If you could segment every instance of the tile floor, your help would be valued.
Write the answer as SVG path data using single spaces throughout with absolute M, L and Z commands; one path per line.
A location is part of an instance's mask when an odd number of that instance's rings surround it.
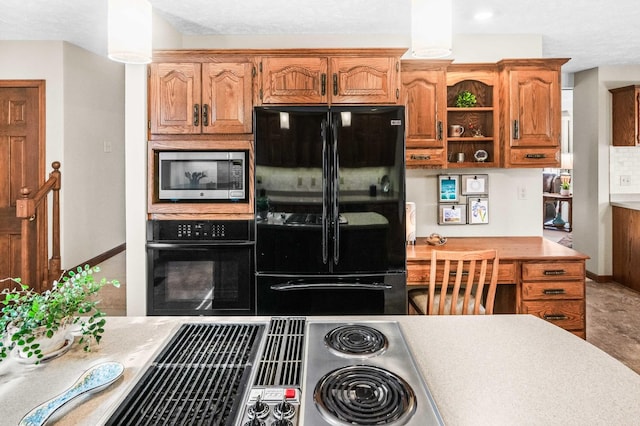
M 586 287 L 587 335 L 587 340 L 640 374 L 640 294 L 616 283 L 596 283 L 591 280 L 587 279 Z M 99 265 L 104 276 L 110 279 L 118 279 L 121 283 L 120 288 L 106 287 L 101 290 L 101 307 L 108 315 L 121 316 L 126 315 L 126 290 L 125 267 L 125 254 L 122 252 Z M 545 231 L 545 236 L 555 241 L 561 239 L 567 233 L 555 231 Z

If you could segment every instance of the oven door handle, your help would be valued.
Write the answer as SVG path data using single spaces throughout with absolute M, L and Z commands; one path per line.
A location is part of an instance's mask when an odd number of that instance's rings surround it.
M 256 243 L 252 241 L 226 241 L 224 242 L 216 241 L 196 242 L 190 241 L 192 242 L 173 242 L 169 243 L 153 242 L 148 242 L 146 245 L 147 248 L 156 249 L 199 249 L 205 249 L 223 247 L 246 247 L 252 246 Z
M 351 289 L 374 290 L 387 290 L 392 288 L 392 286 L 384 283 L 334 283 L 330 282 L 324 283 L 319 282 L 317 283 L 294 283 L 286 282 L 288 283 L 275 284 L 270 287 L 272 290 L 279 291 L 293 291 L 297 290 L 320 289 Z

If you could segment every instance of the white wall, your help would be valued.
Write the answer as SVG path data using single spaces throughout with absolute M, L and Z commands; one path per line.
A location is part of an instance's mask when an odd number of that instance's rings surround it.
M 124 85 L 123 66 L 70 44 L 58 41 L 0 41 L 0 56 L 3 64 L 0 68 L 0 79 L 41 79 L 46 81 L 46 176 L 51 169 L 50 164 L 54 161 L 60 161 L 62 176 L 61 203 L 61 255 L 63 268 L 70 268 L 125 242 L 124 229 L 125 216 L 124 197 L 124 141 L 123 137 L 124 115 Z M 111 141 L 112 152 L 108 154 L 103 152 L 103 140 Z

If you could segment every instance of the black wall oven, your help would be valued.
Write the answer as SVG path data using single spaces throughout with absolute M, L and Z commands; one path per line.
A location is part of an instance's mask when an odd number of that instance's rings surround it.
M 147 315 L 255 315 L 254 258 L 254 221 L 152 220 L 147 223 L 147 264 L 148 270 Z

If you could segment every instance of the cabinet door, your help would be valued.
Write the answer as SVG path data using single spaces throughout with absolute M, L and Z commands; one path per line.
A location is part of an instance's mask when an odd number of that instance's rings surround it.
M 403 100 L 406 114 L 406 124 L 405 131 L 407 148 L 444 148 L 443 130 L 446 125 L 445 119 L 446 115 L 446 84 L 444 71 L 411 71 L 402 73 Z
M 511 89 L 510 110 L 512 130 L 511 135 L 511 146 L 534 147 L 555 147 L 559 145 L 559 124 L 561 115 L 560 104 L 560 90 L 557 72 L 548 70 L 521 70 L 510 72 L 510 83 Z
M 331 81 L 331 103 L 370 103 L 395 104 L 399 102 L 399 59 L 392 57 L 380 57 L 376 58 L 366 57 L 334 57 L 330 59 Z
M 200 120 L 201 116 L 201 69 L 200 64 L 190 63 L 153 63 L 149 65 L 150 73 L 149 93 L 151 133 L 158 134 L 196 134 L 201 132 Z
M 202 96 L 202 133 L 238 134 L 252 133 L 252 82 L 253 64 L 245 62 L 237 63 L 203 63 Z
M 639 133 L 640 119 L 640 86 L 635 85 L 609 90 L 612 94 L 612 145 L 617 146 L 636 146 L 640 145 L 640 137 Z
M 327 71 L 328 61 L 326 57 L 265 57 L 262 61 L 261 71 L 262 75 L 262 104 L 303 103 L 324 103 L 328 102 L 327 91 Z

